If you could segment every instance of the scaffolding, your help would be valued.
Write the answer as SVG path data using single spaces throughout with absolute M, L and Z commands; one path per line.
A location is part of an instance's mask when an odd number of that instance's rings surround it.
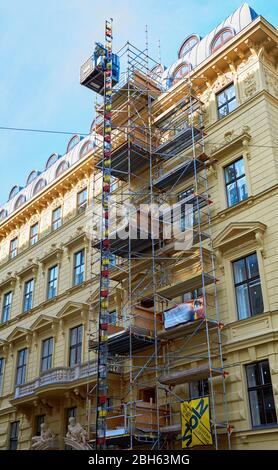
M 93 166 L 93 190 L 91 210 L 92 230 L 100 229 L 101 237 L 91 238 L 91 293 L 89 301 L 89 362 L 97 356 L 98 368 L 96 380 L 88 382 L 87 405 L 87 424 L 91 444 L 97 448 L 126 448 L 173 449 L 181 446 L 180 403 L 191 397 L 188 391 L 198 383 L 204 386 L 203 395 L 208 395 L 210 400 L 210 418 L 214 449 L 230 448 L 230 427 L 228 422 L 226 388 L 221 336 L 223 325 L 220 320 L 217 293 L 217 277 L 211 227 L 211 201 L 209 193 L 208 172 L 210 161 L 205 152 L 203 114 L 203 106 L 190 76 L 182 79 L 170 89 L 166 89 L 161 79 L 162 66 L 148 55 L 148 40 L 143 51 L 128 42 L 116 55 L 124 69 L 117 81 L 112 83 L 112 22 L 106 22 L 106 48 L 109 54 L 102 70 L 96 74 L 103 101 L 96 104 L 96 116 L 92 128 L 98 142 L 92 154 Z M 190 301 L 193 306 L 190 319 L 168 327 L 165 320 L 176 309 L 186 308 Z M 170 228 L 179 223 L 182 233 L 191 233 L 186 246 L 177 244 L 172 233 L 168 237 L 166 219 Z M 186 230 L 189 219 L 193 226 L 191 231 Z M 123 208 L 127 211 L 124 217 L 118 214 Z M 156 207 L 155 215 L 149 212 L 150 207 Z M 182 216 L 177 217 L 175 211 L 177 206 Z M 81 73 L 81 83 L 87 85 Z M 154 237 L 154 224 L 157 229 Z

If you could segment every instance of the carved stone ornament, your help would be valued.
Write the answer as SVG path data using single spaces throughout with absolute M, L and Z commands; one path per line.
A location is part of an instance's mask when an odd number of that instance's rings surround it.
M 65 443 L 66 445 L 71 447 L 76 450 L 87 450 L 91 449 L 90 445 L 88 443 L 88 438 L 87 431 L 82 427 L 80 423 L 76 423 L 76 421 L 74 417 L 70 417 L 69 419 L 68 430 L 65 439 Z
M 278 96 L 278 80 L 275 74 L 269 71 L 270 70 L 265 70 L 265 75 L 266 85 L 269 92 L 276 97 Z
M 40 450 L 57 449 L 58 447 L 57 440 L 55 435 L 51 430 L 50 428 L 47 428 L 45 423 L 41 423 L 41 432 L 39 436 L 36 436 L 32 437 L 32 441 L 31 448 L 33 450 Z
M 249 72 L 245 77 L 243 82 L 244 84 L 244 93 L 246 98 L 250 98 L 256 93 L 257 89 L 257 83 L 256 78 L 254 70 L 253 72 Z

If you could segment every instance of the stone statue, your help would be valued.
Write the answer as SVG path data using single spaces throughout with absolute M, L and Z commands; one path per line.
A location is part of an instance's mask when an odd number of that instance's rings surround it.
M 79 424 L 81 423 L 76 423 L 76 421 L 74 417 L 69 417 L 68 431 L 66 435 L 66 438 L 79 444 L 87 445 L 87 433 L 85 429 Z
M 55 435 L 51 430 L 50 428 L 47 428 L 45 423 L 41 423 L 41 432 L 39 436 L 36 436 L 32 437 L 32 442 L 31 449 L 36 450 L 41 450 L 45 448 L 55 448 Z

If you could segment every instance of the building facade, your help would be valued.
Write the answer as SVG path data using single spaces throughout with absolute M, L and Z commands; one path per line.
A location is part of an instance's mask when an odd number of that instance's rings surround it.
M 168 93 L 158 92 L 150 104 L 153 120 L 151 124 L 154 135 L 164 114 L 176 113 L 182 99 L 188 92 L 188 76 L 192 85 L 192 93 L 202 103 L 206 170 L 209 190 L 210 216 L 216 272 L 219 319 L 216 327 L 221 330 L 225 389 L 220 387 L 220 377 L 198 373 L 176 383 L 160 379 L 172 355 L 180 356 L 175 372 L 190 371 L 202 368 L 204 344 L 172 327 L 169 337 L 165 322 L 165 313 L 173 302 L 178 305 L 203 295 L 197 291 L 202 285 L 188 283 L 182 295 L 178 287 L 181 281 L 196 278 L 194 253 L 183 262 L 180 277 L 166 268 L 167 281 L 161 280 L 160 300 L 155 312 L 149 289 L 135 300 L 130 298 L 135 283 L 147 282 L 149 260 L 143 257 L 128 263 L 133 272 L 128 277 L 121 247 L 110 265 L 112 289 L 109 334 L 112 354 L 109 379 L 108 444 L 114 448 L 152 445 L 160 434 L 164 448 L 181 448 L 179 401 L 211 395 L 214 386 L 214 406 L 218 422 L 227 423 L 227 429 L 214 428 L 215 435 L 220 436 L 218 447 L 227 448 L 229 439 L 233 449 L 278 449 L 278 340 L 278 293 L 276 285 L 278 274 L 278 250 L 276 230 L 278 223 L 278 161 L 276 128 L 278 120 L 277 30 L 245 4 L 203 39 L 196 34 L 189 36 L 180 47 L 178 61 L 168 69 L 160 68 L 160 85 Z M 96 354 L 94 330 L 97 324 L 95 305 L 99 298 L 97 245 L 92 248 L 89 223 L 95 218 L 94 203 L 102 194 L 96 163 L 101 154 L 101 127 L 96 120 L 90 137 L 73 136 L 64 156 L 51 155 L 43 172 L 31 171 L 24 188 L 12 187 L 8 202 L 0 208 L 0 283 L 1 307 L 0 342 L 0 449 L 59 448 L 85 448 L 94 442 L 94 424 L 96 373 Z M 142 166 L 142 173 L 131 182 L 119 176 L 115 183 L 115 192 L 124 195 L 127 183 L 138 197 L 146 175 Z M 190 194 L 200 176 L 191 174 L 184 178 L 177 179 L 170 195 Z M 114 152 L 125 144 L 124 138 L 114 130 Z M 141 105 L 142 90 L 136 99 L 144 120 L 147 116 L 146 103 Z M 168 171 L 169 159 L 158 164 L 159 173 Z M 177 152 L 177 160 L 171 159 L 171 171 L 175 173 L 181 154 Z M 158 346 L 157 336 L 160 346 L 153 366 L 153 342 Z M 227 406 L 225 418 L 221 407 L 224 394 Z M 216 337 L 212 337 L 211 356 L 215 354 Z M 116 90 L 113 103 L 121 109 Z M 69 418 L 74 418 L 73 429 L 69 428 Z M 147 253 L 147 245 L 140 252 Z

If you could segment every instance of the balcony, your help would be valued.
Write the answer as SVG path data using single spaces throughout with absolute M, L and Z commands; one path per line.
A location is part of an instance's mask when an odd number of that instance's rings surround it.
M 41 373 L 36 379 L 21 385 L 16 386 L 13 401 L 16 405 L 20 400 L 25 399 L 32 398 L 46 394 L 56 395 L 63 394 L 65 390 L 66 390 L 72 386 L 83 385 L 87 383 L 89 378 L 93 380 L 96 376 L 97 370 L 97 362 L 96 361 L 89 363 L 91 364 L 86 363 L 72 367 L 57 367 Z M 110 372 L 120 373 L 120 366 L 110 364 Z

